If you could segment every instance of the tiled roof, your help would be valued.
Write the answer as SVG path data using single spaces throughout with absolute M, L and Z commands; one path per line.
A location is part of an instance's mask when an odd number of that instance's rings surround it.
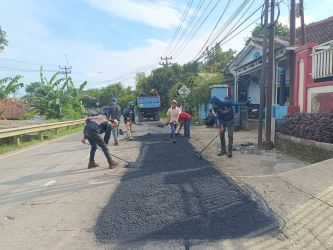
M 333 16 L 326 19 L 306 25 L 305 24 L 306 42 L 309 43 L 315 43 L 320 44 L 333 40 Z M 300 44 L 301 38 L 301 31 L 299 27 L 296 31 L 297 43 Z

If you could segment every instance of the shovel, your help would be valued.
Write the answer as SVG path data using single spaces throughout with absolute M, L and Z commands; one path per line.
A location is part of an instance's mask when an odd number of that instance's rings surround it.
M 203 158 L 202 154 L 204 150 L 206 150 L 211 143 L 221 134 L 219 133 L 204 147 L 200 152 L 196 152 L 195 155 L 198 159 L 203 159 Z
M 125 167 L 131 167 L 129 166 L 133 163 L 126 160 L 111 153 L 110 154 L 111 156 L 122 161 L 126 163 L 128 165 Z M 97 149 L 102 151 L 102 149 L 98 146 L 97 145 Z M 86 143 L 86 144 L 91 146 L 91 144 L 90 143 Z

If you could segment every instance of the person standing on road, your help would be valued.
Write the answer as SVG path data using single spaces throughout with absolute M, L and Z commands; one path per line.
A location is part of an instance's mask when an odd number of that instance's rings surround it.
M 118 125 L 116 120 L 112 122 L 108 121 L 104 116 L 91 116 L 86 119 L 85 124 L 86 122 L 83 132 L 84 136 L 81 143 L 86 144 L 88 140 L 90 145 L 91 145 L 90 156 L 89 160 L 88 169 L 94 168 L 99 166 L 94 159 L 98 145 L 102 150 L 108 162 L 110 170 L 114 168 L 119 164 L 112 160 L 111 155 L 107 146 L 110 138 L 112 127 L 117 127 Z M 105 134 L 103 139 L 102 134 L 105 133 Z
M 178 120 L 181 125 L 180 128 L 183 124 L 184 128 L 184 137 L 188 139 L 190 139 L 190 127 L 192 123 L 192 117 L 189 113 L 183 112 L 181 112 Z M 178 132 L 179 134 L 179 131 Z
M 121 108 L 117 103 L 117 99 L 113 97 L 111 99 L 111 107 L 106 109 L 104 112 L 104 114 L 110 122 L 112 120 L 117 120 L 117 121 L 119 125 L 121 114 Z M 118 130 L 118 126 L 114 128 L 111 130 L 114 140 L 114 145 L 117 146 L 119 145 L 118 140 L 118 134 L 119 134 Z
M 181 114 L 181 110 L 178 106 L 177 108 L 177 101 L 175 100 L 173 100 L 170 107 L 167 112 L 167 124 L 169 124 L 171 129 L 171 132 L 170 139 L 172 139 L 175 144 L 176 142 L 176 131 L 179 118 L 180 112 Z
M 127 135 L 129 140 L 133 140 L 132 133 L 132 125 L 133 123 L 136 124 L 135 121 L 135 117 L 134 104 L 133 102 L 129 102 L 128 105 L 128 109 L 127 107 L 124 111 L 123 118 L 124 116 L 124 121 L 127 131 Z
M 214 111 L 217 115 L 217 118 L 219 122 L 220 128 L 219 127 L 220 134 L 221 150 L 218 154 L 218 156 L 221 156 L 226 154 L 229 156 L 227 157 L 232 157 L 233 141 L 234 124 L 235 114 L 233 108 L 236 104 L 232 101 L 230 100 L 226 100 L 222 101 L 215 96 L 213 96 L 210 101 L 212 104 Z M 226 147 L 225 134 L 226 129 L 228 129 L 228 152 L 226 151 Z

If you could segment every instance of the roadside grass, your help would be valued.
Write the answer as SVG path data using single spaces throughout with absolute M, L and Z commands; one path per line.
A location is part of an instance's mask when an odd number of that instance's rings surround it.
M 21 140 L 20 144 L 18 147 L 16 144 L 11 141 L 10 142 L 0 141 L 0 155 L 8 152 L 13 151 L 24 148 L 43 142 L 57 138 L 63 137 L 67 135 L 74 134 L 82 131 L 83 129 L 83 125 L 81 125 L 77 127 L 71 127 L 68 129 L 66 128 L 62 128 L 58 129 L 58 133 L 56 135 L 54 130 L 45 131 L 43 134 L 43 140 L 37 139 L 32 137 L 32 138 Z

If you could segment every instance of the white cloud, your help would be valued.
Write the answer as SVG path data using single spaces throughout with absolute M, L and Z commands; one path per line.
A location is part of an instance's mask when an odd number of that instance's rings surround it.
M 280 22 L 285 25 L 289 27 L 290 25 L 290 20 L 289 16 L 280 16 L 279 21 Z M 315 21 L 315 20 L 312 16 L 306 15 L 305 14 L 304 21 L 306 25 L 311 23 Z M 300 27 L 301 25 L 301 20 L 300 18 L 296 18 L 296 27 Z
M 89 3 L 96 8 L 107 11 L 117 16 L 130 20 L 143 23 L 154 27 L 170 29 L 177 26 L 181 17 L 181 12 L 175 8 L 171 5 L 171 1 L 161 0 L 157 1 L 139 0 L 111 0 L 113 1 L 105 0 L 88 0 Z

